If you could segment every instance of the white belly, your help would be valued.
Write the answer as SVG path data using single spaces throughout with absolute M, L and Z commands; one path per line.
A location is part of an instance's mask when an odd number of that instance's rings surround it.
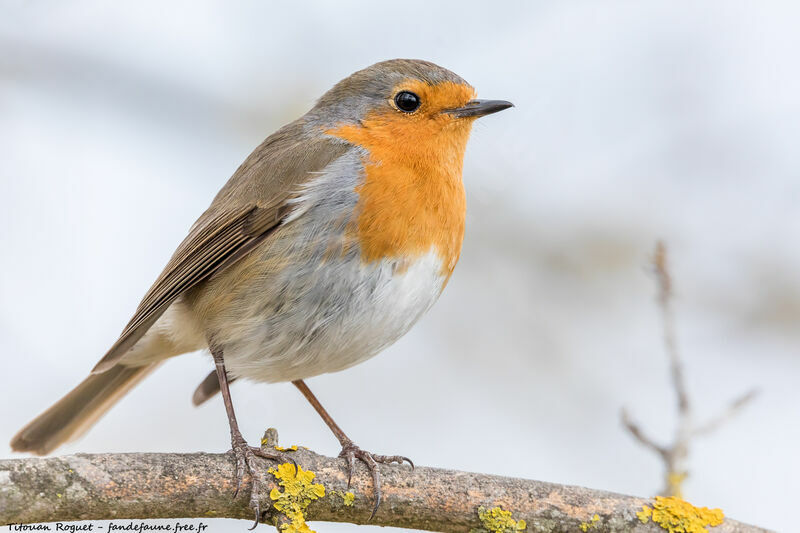
M 275 297 L 283 299 L 279 305 L 261 307 L 270 311 L 244 316 L 235 329 L 235 335 L 224 339 L 226 367 L 232 375 L 265 382 L 288 381 L 346 369 L 371 357 L 406 333 L 433 304 L 441 293 L 445 279 L 438 254 L 430 252 L 403 268 L 394 260 L 385 260 L 366 265 L 357 259 L 329 262 L 320 268 L 307 272 L 287 272 L 281 290 Z M 273 287 L 265 287 L 265 294 L 274 294 Z

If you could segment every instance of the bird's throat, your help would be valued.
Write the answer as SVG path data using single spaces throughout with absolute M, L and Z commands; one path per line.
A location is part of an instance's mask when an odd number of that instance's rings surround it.
M 442 261 L 442 274 L 449 278 L 459 257 L 463 238 L 466 204 L 462 178 L 463 157 L 471 126 L 471 120 L 443 125 L 434 121 L 403 121 L 384 116 L 367 117 L 360 125 L 344 125 L 326 132 L 363 148 L 366 152 L 363 160 L 365 175 L 363 182 L 356 188 L 359 198 L 353 225 L 354 237 L 359 241 L 363 261 L 368 262 L 389 258 L 412 261 L 434 249 Z

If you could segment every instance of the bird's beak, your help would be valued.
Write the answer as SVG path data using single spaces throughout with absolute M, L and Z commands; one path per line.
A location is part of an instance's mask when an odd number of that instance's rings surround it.
M 514 106 L 511 102 L 500 100 L 476 100 L 468 101 L 463 107 L 461 107 L 444 111 L 458 118 L 475 117 L 480 117 L 504 110 Z

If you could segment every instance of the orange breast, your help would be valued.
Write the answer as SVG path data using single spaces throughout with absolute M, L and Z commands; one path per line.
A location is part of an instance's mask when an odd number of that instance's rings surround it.
M 466 202 L 462 179 L 463 157 L 472 121 L 457 121 L 445 116 L 438 118 L 422 115 L 416 118 L 396 112 L 368 115 L 360 125 L 344 125 L 326 132 L 364 148 L 368 155 L 364 156 L 365 180 L 357 189 L 359 199 L 353 231 L 361 247 L 363 260 L 369 262 L 385 258 L 414 259 L 433 250 L 442 259 L 442 274 L 449 278 L 459 258 L 464 232 Z

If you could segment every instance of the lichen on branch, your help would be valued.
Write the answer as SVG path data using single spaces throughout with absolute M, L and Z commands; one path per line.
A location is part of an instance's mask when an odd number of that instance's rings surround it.
M 602 491 L 530 480 L 423 467 L 412 470 L 404 467 L 381 465 L 383 503 L 370 521 L 374 494 L 371 477 L 364 466 L 357 463 L 350 488 L 344 462 L 339 458 L 322 456 L 299 446 L 292 454 L 298 466 L 261 461 L 259 474 L 264 485 L 270 489 L 263 494 L 261 508 L 266 511 L 263 519 L 287 531 L 305 531 L 311 521 L 327 521 L 399 527 L 432 531 L 492 530 L 546 532 L 582 531 L 618 533 L 628 531 L 663 533 L 663 529 L 651 519 L 645 525 L 637 515 L 646 505 L 655 511 L 654 501 Z M 228 454 L 174 454 L 126 453 L 0 460 L 0 524 L 81 520 L 215 517 L 252 520 L 252 511 L 247 504 L 251 481 L 247 480 L 235 499 L 234 458 Z M 765 530 L 725 518 L 711 533 L 757 532 Z

